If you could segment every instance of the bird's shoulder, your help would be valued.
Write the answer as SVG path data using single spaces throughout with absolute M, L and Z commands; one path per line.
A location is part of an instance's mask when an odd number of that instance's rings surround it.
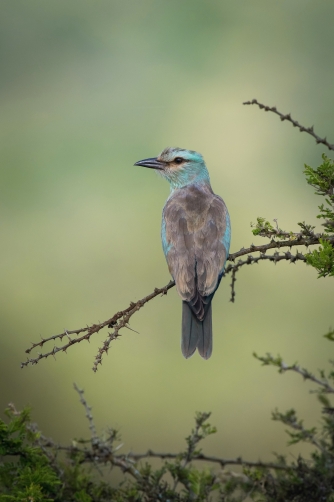
M 164 213 L 175 208 L 183 209 L 186 212 L 193 212 L 191 211 L 201 212 L 207 210 L 211 204 L 216 198 L 219 204 L 222 199 L 214 194 L 210 185 L 206 184 L 200 184 L 194 183 L 178 189 L 174 190 L 167 200 L 164 209 Z
M 202 214 L 209 220 L 221 221 L 225 219 L 228 214 L 227 208 L 222 198 L 214 193 L 210 185 L 206 184 L 191 184 L 176 190 L 175 190 L 167 200 L 163 210 L 163 216 L 166 220 L 173 221 L 185 216 L 189 217 Z

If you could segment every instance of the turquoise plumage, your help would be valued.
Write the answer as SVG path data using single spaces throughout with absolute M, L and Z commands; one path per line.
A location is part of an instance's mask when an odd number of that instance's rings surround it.
M 157 157 L 138 161 L 135 165 L 153 168 L 170 183 L 171 192 L 163 209 L 161 235 L 163 249 L 170 272 L 175 281 L 177 290 L 183 302 L 181 347 L 183 355 L 187 358 L 191 356 L 197 348 L 203 358 L 208 359 L 212 352 L 212 299 L 220 283 L 229 251 L 231 235 L 230 218 L 224 201 L 212 191 L 209 175 L 202 155 L 196 152 L 179 148 L 167 148 Z

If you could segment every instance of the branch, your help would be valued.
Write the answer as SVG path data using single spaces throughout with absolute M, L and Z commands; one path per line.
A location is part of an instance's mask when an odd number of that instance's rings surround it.
M 133 478 L 142 483 L 146 482 L 136 464 L 141 460 L 149 457 L 153 458 L 166 459 L 176 459 L 180 458 L 180 454 L 172 453 L 162 453 L 149 450 L 145 453 L 136 454 L 131 452 L 126 455 L 115 455 L 115 450 L 103 440 L 98 437 L 95 446 L 91 449 L 76 446 L 75 443 L 70 446 L 65 446 L 57 444 L 42 435 L 38 441 L 38 445 L 51 457 L 51 451 L 61 451 L 65 452 L 70 456 L 80 454 L 77 457 L 79 464 L 93 464 L 98 469 L 98 465 L 105 465 L 109 463 L 111 467 L 118 467 L 124 473 L 130 474 Z M 212 456 L 208 456 L 202 453 L 198 453 L 197 455 L 193 455 L 190 461 L 201 461 L 219 465 L 223 468 L 229 465 L 238 465 L 243 467 L 268 469 L 276 471 L 294 471 L 298 468 L 293 465 L 286 465 L 278 463 L 255 461 L 248 461 L 240 457 L 233 459 L 226 459 Z M 177 484 L 177 479 L 173 487 L 174 491 Z
M 249 254 L 246 260 L 238 260 L 237 264 L 233 265 L 231 264 L 227 266 L 224 272 L 225 275 L 231 273 L 232 278 L 231 287 L 231 296 L 230 300 L 233 304 L 235 300 L 235 290 L 236 274 L 243 265 L 250 265 L 256 263 L 256 264 L 263 260 L 268 260 L 274 262 L 275 264 L 280 261 L 285 260 L 290 261 L 290 263 L 296 263 L 296 261 L 300 260 L 305 262 L 306 260 L 305 256 L 298 252 L 293 256 L 289 251 L 280 255 L 277 251 L 272 255 L 260 254 L 260 256 L 254 257 Z
M 190 435 L 186 439 L 187 444 L 187 448 L 185 452 L 178 455 L 179 459 L 183 459 L 182 464 L 181 462 L 179 466 L 183 471 L 187 466 L 197 455 L 196 448 L 201 441 L 206 437 L 216 432 L 216 429 L 211 427 L 210 424 L 206 423 L 210 416 L 211 412 L 207 413 L 196 413 L 195 420 L 195 429 L 192 430 Z M 176 475 L 174 481 L 173 488 L 174 493 L 175 491 L 180 480 L 181 482 L 180 476 Z
M 141 480 L 142 476 L 135 465 L 138 461 L 148 457 L 164 459 L 181 459 L 183 456 L 183 468 L 193 461 L 203 461 L 218 464 L 223 468 L 228 465 L 236 465 L 278 470 L 295 470 L 294 466 L 259 461 L 255 462 L 251 461 L 246 461 L 239 457 L 235 459 L 227 459 L 204 455 L 203 453 L 196 451 L 197 444 L 208 435 L 213 433 L 216 430 L 205 424 L 211 413 L 197 414 L 195 428 L 187 439 L 188 446 L 186 452 L 177 454 L 171 453 L 160 453 L 149 450 L 145 453 L 136 454 L 131 452 L 126 455 L 116 455 L 115 453 L 122 445 L 115 447 L 113 445 L 114 440 L 118 438 L 116 433 L 114 433 L 106 439 L 98 436 L 91 411 L 92 409 L 88 404 L 84 396 L 84 391 L 80 389 L 74 383 L 74 388 L 78 392 L 81 403 L 85 409 L 91 435 L 90 441 L 79 441 L 82 443 L 91 442 L 91 449 L 83 447 L 78 447 L 75 442 L 68 446 L 56 444 L 53 440 L 42 435 L 35 425 L 31 429 L 31 424 L 27 427 L 37 435 L 37 443 L 50 458 L 56 458 L 50 451 L 63 451 L 69 454 L 80 454 L 81 456 L 79 463 L 93 463 L 97 468 L 99 464 L 105 464 L 108 462 L 113 466 L 120 468 L 123 472 L 127 472 L 137 480 Z M 173 489 L 175 490 L 177 483 L 177 479 Z
M 80 453 L 81 455 L 80 464 L 87 463 L 93 463 L 96 467 L 99 463 L 104 465 L 108 462 L 113 466 L 120 468 L 124 473 L 128 473 L 137 480 L 142 478 L 138 470 L 134 467 L 133 462 L 127 460 L 125 456 L 115 456 L 112 448 L 103 441 L 98 439 L 94 449 L 90 450 L 86 448 L 80 448 L 76 446 L 65 446 L 54 444 L 53 445 L 47 444 L 57 450 L 64 451 L 70 454 L 75 454 Z
M 293 433 L 289 431 L 286 431 L 291 438 L 290 444 L 295 444 L 301 441 L 308 442 L 314 445 L 321 451 L 324 456 L 326 456 L 326 448 L 318 440 L 316 434 L 316 428 L 306 429 L 303 425 L 303 420 L 298 420 L 294 408 L 285 413 L 281 413 L 277 410 L 272 413 L 272 420 L 279 421 L 297 431 L 297 433 Z
M 89 428 L 91 432 L 91 437 L 92 445 L 94 445 L 98 439 L 96 428 L 91 411 L 92 411 L 92 407 L 88 406 L 87 402 L 84 397 L 84 392 L 83 390 L 78 388 L 78 386 L 74 383 L 73 385 L 75 390 L 78 392 L 80 398 L 80 402 L 84 407 L 86 412 L 86 416 L 88 420 L 89 424 Z
M 315 234 L 311 236 L 301 236 L 301 234 L 296 234 L 298 237 L 283 241 L 277 241 L 273 239 L 267 244 L 256 246 L 252 243 L 249 248 L 242 248 L 238 251 L 229 255 L 228 261 L 234 262 L 236 258 L 258 251 L 261 253 L 266 253 L 267 250 L 276 248 L 291 247 L 289 248 L 299 245 L 306 246 L 315 245 L 320 243 L 320 239 L 324 234 Z M 329 239 L 326 237 L 327 240 L 334 242 L 334 237 Z
M 254 357 L 260 361 L 261 361 L 263 365 L 269 365 L 274 366 L 278 368 L 280 373 L 284 373 L 287 371 L 292 371 L 297 373 L 302 376 L 304 380 L 309 380 L 315 383 L 324 389 L 323 392 L 328 393 L 334 393 L 334 387 L 331 386 L 325 378 L 320 379 L 318 378 L 305 368 L 301 368 L 298 364 L 287 365 L 280 356 L 274 357 L 271 354 L 267 353 L 266 356 L 259 356 L 254 352 Z
M 220 464 L 221 467 L 225 467 L 227 465 L 238 465 L 252 467 L 258 467 L 270 469 L 285 470 L 290 470 L 295 468 L 292 466 L 288 466 L 279 464 L 262 462 L 260 461 L 255 462 L 243 460 L 241 456 L 235 459 L 227 459 L 210 456 L 200 453 L 197 455 L 192 457 L 192 461 L 203 461 Z M 149 450 L 145 453 L 138 454 L 132 453 L 128 454 L 127 458 L 132 458 L 136 461 L 149 457 L 153 458 L 168 459 L 175 459 L 180 457 L 180 454 L 166 453 L 160 453 Z
M 85 340 L 90 341 L 91 336 L 106 327 L 113 328 L 96 355 L 92 370 L 96 372 L 99 364 L 102 364 L 102 357 L 104 353 L 107 354 L 112 341 L 121 336 L 120 330 L 123 328 L 131 329 L 128 324 L 132 316 L 147 303 L 159 295 L 166 295 L 169 289 L 175 286 L 175 281 L 170 281 L 167 285 L 161 288 L 155 288 L 153 292 L 135 303 L 131 302 L 129 306 L 125 310 L 117 312 L 109 319 L 101 323 L 74 330 L 65 330 L 62 333 L 45 338 L 41 338 L 39 342 L 32 343 L 32 346 L 25 351 L 28 355 L 34 348 L 43 347 L 46 342 L 58 340 L 62 341 L 65 336 L 68 342 L 58 347 L 54 346 L 49 352 L 39 353 L 37 357 L 28 359 L 21 363 L 21 368 L 31 365 L 37 364 L 40 360 L 53 356 L 60 352 L 66 352 L 68 348 Z M 286 252 L 283 257 L 275 255 L 263 258 L 267 250 L 276 248 L 293 247 L 298 245 L 307 246 L 319 244 L 319 240 L 323 234 L 312 234 L 310 235 L 298 234 L 292 236 L 289 240 L 281 241 L 277 241 L 273 239 L 267 244 L 256 246 L 252 243 L 249 248 L 242 248 L 238 251 L 229 255 L 228 260 L 234 262 L 236 258 L 256 252 L 260 252 L 261 256 L 257 258 L 251 257 L 244 262 L 234 265 L 230 265 L 225 269 L 225 274 L 232 272 L 232 294 L 231 301 L 234 301 L 235 294 L 234 285 L 236 280 L 235 275 L 238 269 L 245 264 L 257 263 L 258 261 L 268 259 L 275 262 L 280 261 L 284 259 L 293 262 L 297 260 L 304 260 L 303 256 L 299 253 L 294 257 Z M 78 335 L 84 333 L 83 335 L 76 338 L 71 338 L 71 334 Z M 330 238 L 326 237 L 327 241 L 334 242 L 334 237 Z
M 237 264 L 228 266 L 225 271 L 225 275 L 231 272 L 232 277 L 231 288 L 231 302 L 235 301 L 235 291 L 236 273 L 243 265 L 257 263 L 261 260 L 269 260 L 276 263 L 284 259 L 293 262 L 300 260 L 306 261 L 305 256 L 298 252 L 293 256 L 289 251 L 280 256 L 277 252 L 270 256 L 265 256 L 266 251 L 270 249 L 301 245 L 306 247 L 320 243 L 320 239 L 324 237 L 324 234 L 315 234 L 312 226 L 302 223 L 298 223 L 302 229 L 299 233 L 286 232 L 280 229 L 276 220 L 276 229 L 262 218 L 258 218 L 258 223 L 256 227 L 256 235 L 272 239 L 269 243 L 257 246 L 253 244 L 247 249 L 243 248 L 229 256 L 228 260 L 233 262 L 240 256 L 248 255 L 247 260 L 240 260 Z M 66 352 L 69 347 L 84 340 L 90 341 L 90 337 L 105 327 L 113 328 L 98 351 L 93 364 L 93 372 L 97 371 L 98 365 L 102 363 L 103 354 L 108 352 L 111 342 L 120 336 L 120 329 L 125 328 L 131 329 L 128 324 L 132 316 L 148 302 L 160 294 L 165 295 L 170 288 L 175 287 L 175 282 L 171 281 L 165 287 L 153 290 L 154 292 L 135 303 L 131 302 L 129 307 L 122 311 L 118 312 L 111 318 L 101 323 L 70 331 L 66 330 L 62 333 L 47 338 L 43 338 L 26 350 L 27 355 L 36 347 L 43 347 L 45 343 L 59 339 L 61 343 L 64 337 L 69 341 L 60 347 L 54 346 L 51 351 L 44 353 L 39 353 L 36 358 L 27 358 L 26 362 L 21 363 L 21 368 L 31 364 L 36 364 L 42 359 L 55 355 L 59 352 Z M 254 100 L 243 104 L 256 104 L 267 111 L 272 111 L 279 115 L 282 120 L 288 120 L 301 130 L 307 132 L 315 137 L 317 141 L 326 144 L 330 149 L 333 145 L 328 144 L 325 139 L 321 139 L 314 133 L 312 128 L 306 129 L 288 115 L 284 116 L 274 108 L 268 107 Z M 326 239 L 332 246 L 334 243 L 334 237 L 329 238 L 326 234 Z M 260 256 L 255 258 L 249 253 L 260 252 Z M 83 333 L 81 337 L 71 338 L 71 334 L 78 335 Z
M 281 117 L 281 121 L 287 120 L 293 124 L 293 126 L 298 128 L 302 132 L 306 132 L 315 138 L 317 144 L 323 144 L 330 150 L 334 150 L 334 145 L 329 143 L 326 138 L 320 138 L 314 131 L 313 126 L 307 128 L 307 127 L 302 126 L 299 122 L 295 120 L 291 117 L 290 113 L 285 115 L 278 111 L 276 107 L 270 107 L 259 102 L 255 99 L 242 103 L 245 105 L 251 105 L 255 104 L 259 106 L 260 109 L 264 109 L 266 112 L 271 111 Z
M 98 363 L 101 363 L 103 351 L 107 353 L 111 341 L 121 335 L 117 332 L 123 327 L 127 327 L 130 329 L 127 325 L 131 316 L 145 305 L 149 301 L 159 295 L 165 295 L 169 289 L 175 286 L 175 281 L 170 281 L 167 285 L 161 288 L 155 288 L 154 292 L 135 303 L 131 302 L 128 308 L 115 314 L 109 319 L 101 323 L 74 330 L 66 330 L 60 334 L 54 335 L 48 338 L 41 338 L 41 341 L 32 344 L 30 348 L 25 351 L 28 355 L 34 349 L 38 347 L 42 347 L 49 341 L 58 339 L 61 341 L 65 337 L 69 340 L 66 344 L 59 347 L 54 346 L 52 350 L 46 353 L 39 353 L 36 358 L 27 358 L 27 361 L 21 363 L 21 368 L 30 364 L 35 365 L 42 359 L 53 356 L 59 352 L 66 352 L 68 348 L 75 344 L 79 343 L 84 340 L 90 341 L 91 336 L 106 327 L 111 328 L 115 326 L 114 332 L 108 334 L 108 338 L 100 349 L 95 361 L 93 369 L 95 372 Z M 85 334 L 78 338 L 71 338 L 70 335 L 75 334 L 77 335 L 84 332 Z
M 107 354 L 112 341 L 121 336 L 120 330 L 124 328 L 133 329 L 129 327 L 130 318 L 147 303 L 160 294 L 165 295 L 169 289 L 175 286 L 175 282 L 171 281 L 162 288 L 155 288 L 154 292 L 135 303 L 131 302 L 128 308 L 115 314 L 109 319 L 101 323 L 95 324 L 74 330 L 65 330 L 61 333 L 47 338 L 43 338 L 38 342 L 32 343 L 31 347 L 25 351 L 29 355 L 34 348 L 43 347 L 46 342 L 58 340 L 62 341 L 65 336 L 68 341 L 57 348 L 56 344 L 50 352 L 40 353 L 34 358 L 29 358 L 21 364 L 21 368 L 36 364 L 41 360 L 55 355 L 59 352 L 66 352 L 68 348 L 84 340 L 90 341 L 90 337 L 105 327 L 112 328 L 95 358 L 92 371 L 96 372 L 102 361 L 103 354 Z M 231 288 L 231 301 L 234 302 L 235 294 L 236 273 L 243 265 L 257 263 L 261 260 L 269 260 L 275 263 L 285 259 L 293 263 L 298 260 L 306 261 L 305 256 L 298 252 L 294 256 L 287 252 L 280 256 L 277 252 L 270 256 L 265 256 L 266 250 L 277 248 L 292 247 L 298 245 L 307 246 L 319 244 L 324 234 L 314 234 L 313 227 L 301 223 L 302 231 L 298 233 L 288 233 L 279 229 L 276 221 L 276 230 L 270 224 L 270 229 L 265 228 L 260 229 L 259 236 L 268 237 L 272 240 L 267 244 L 257 246 L 253 244 L 248 248 L 242 248 L 229 256 L 228 260 L 234 262 L 236 258 L 247 255 L 247 260 L 241 261 L 234 265 L 226 266 L 225 275 L 231 272 L 232 277 Z M 306 128 L 291 118 L 290 114 L 284 115 L 274 107 L 269 107 L 260 103 L 256 99 L 243 103 L 247 105 L 255 104 L 266 111 L 271 111 L 279 115 L 282 121 L 288 120 L 302 132 L 306 132 L 314 137 L 317 143 L 321 143 L 334 151 L 334 145 L 329 144 L 325 138 L 321 138 L 314 133 L 313 127 Z M 250 253 L 259 252 L 261 256 L 254 258 Z M 329 238 L 325 239 L 334 245 L 334 237 Z M 70 335 L 77 335 L 72 339 Z
M 74 387 L 80 397 L 80 402 L 84 406 L 89 423 L 89 428 L 91 432 L 91 441 L 80 441 L 81 443 L 90 442 L 92 447 L 91 449 L 78 447 L 74 442 L 71 446 L 65 446 L 54 443 L 51 439 L 47 438 L 34 428 L 34 433 L 38 432 L 37 444 L 43 449 L 48 448 L 55 450 L 65 451 L 70 454 L 74 454 L 81 453 L 81 458 L 80 463 L 93 463 L 97 466 L 100 463 L 104 464 L 108 462 L 113 466 L 117 466 L 124 472 L 129 472 L 135 479 L 140 479 L 141 475 L 134 465 L 139 461 L 148 457 L 164 459 L 183 459 L 182 468 L 184 468 L 193 461 L 201 461 L 219 464 L 222 468 L 228 465 L 238 465 L 252 467 L 258 467 L 266 469 L 283 470 L 293 470 L 297 467 L 268 462 L 256 461 L 258 462 L 246 461 L 239 457 L 235 459 L 227 459 L 205 455 L 195 448 L 199 442 L 217 430 L 204 422 L 210 417 L 210 413 L 199 413 L 196 417 L 196 425 L 191 434 L 187 439 L 187 448 L 185 452 L 181 453 L 160 453 L 149 450 L 145 453 L 138 454 L 131 452 L 127 454 L 115 455 L 116 452 L 122 445 L 113 448 L 113 442 L 117 437 L 116 433 L 112 434 L 109 438 L 103 439 L 97 435 L 91 412 L 92 408 L 88 405 L 84 395 L 84 391 L 80 389 L 74 383 Z M 175 490 L 177 483 L 177 479 L 173 489 Z
M 74 386 L 80 397 L 80 403 L 84 406 L 89 424 L 89 428 L 91 433 L 91 438 L 87 441 L 79 440 L 80 443 L 91 443 L 91 448 L 84 447 L 79 448 L 74 441 L 71 446 L 64 446 L 57 444 L 51 439 L 44 436 L 35 428 L 34 433 L 38 432 L 37 443 L 40 447 L 50 455 L 50 449 L 54 451 L 62 451 L 66 452 L 70 455 L 81 454 L 77 461 L 81 464 L 86 463 L 93 463 L 98 470 L 98 464 L 105 464 L 109 462 L 111 466 L 115 466 L 121 469 L 123 473 L 128 473 L 137 480 L 143 479 L 140 473 L 135 467 L 133 461 L 127 459 L 123 456 L 115 455 L 116 451 L 122 446 L 122 444 L 116 447 L 112 444 L 118 439 L 116 430 L 111 429 L 111 433 L 106 438 L 103 436 L 98 436 L 91 411 L 92 409 L 88 404 L 84 396 L 84 391 L 80 389 L 75 383 Z

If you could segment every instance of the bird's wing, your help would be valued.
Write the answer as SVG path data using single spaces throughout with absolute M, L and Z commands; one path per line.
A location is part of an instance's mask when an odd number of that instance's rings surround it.
M 223 272 L 229 249 L 230 233 L 230 225 L 228 211 L 222 199 L 212 193 L 211 189 L 204 189 L 200 187 L 192 186 L 181 189 L 167 201 L 163 212 L 162 225 L 162 238 L 163 246 L 170 272 L 176 283 L 177 290 L 183 300 L 189 302 L 193 310 L 200 318 L 204 316 L 205 305 L 211 301 L 213 294 L 218 286 Z
M 220 197 L 213 195 L 207 214 L 204 225 L 199 230 L 194 233 L 196 261 L 197 288 L 201 296 L 207 297 L 214 293 L 218 285 L 218 281 L 224 269 L 229 250 L 230 236 L 230 222 L 228 212 L 225 204 Z

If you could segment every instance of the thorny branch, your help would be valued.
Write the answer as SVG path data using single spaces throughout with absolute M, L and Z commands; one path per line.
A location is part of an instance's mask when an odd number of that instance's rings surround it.
M 27 354 L 38 347 L 43 348 L 47 342 L 58 340 L 62 343 L 64 336 L 66 341 L 63 345 L 53 347 L 50 351 L 38 354 L 34 359 L 28 357 L 26 361 L 21 363 L 21 368 L 36 364 L 41 360 L 55 355 L 59 352 L 66 352 L 68 348 L 85 340 L 90 341 L 91 336 L 107 327 L 111 329 L 102 345 L 98 350 L 92 369 L 96 372 L 104 354 L 108 353 L 111 342 L 121 336 L 120 330 L 124 328 L 132 329 L 129 325 L 130 318 L 147 303 L 159 295 L 165 295 L 176 283 L 171 280 L 167 285 L 161 288 L 157 288 L 150 294 L 134 303 L 130 303 L 129 307 L 116 313 L 110 318 L 102 323 L 94 324 L 74 330 L 64 330 L 62 333 L 45 338 L 31 344 L 31 347 L 26 350 Z M 248 248 L 242 248 L 238 251 L 229 255 L 228 259 L 231 263 L 225 268 L 225 275 L 231 273 L 231 302 L 235 301 L 235 292 L 236 274 L 243 265 L 250 265 L 264 260 L 268 260 L 275 263 L 285 260 L 295 263 L 297 261 L 306 261 L 305 255 L 298 252 L 293 256 L 289 250 L 281 254 L 277 251 L 272 255 L 266 255 L 267 251 L 272 249 L 289 248 L 296 246 L 302 246 L 307 247 L 319 244 L 324 234 L 317 234 L 313 232 L 313 228 L 301 223 L 302 231 L 298 233 L 286 232 L 279 228 L 276 221 L 277 228 L 270 226 L 270 229 L 264 227 L 257 235 L 271 239 L 269 243 L 257 246 L 253 244 Z M 255 104 L 266 111 L 271 111 L 280 116 L 281 120 L 288 120 L 296 127 L 314 137 L 318 143 L 322 143 L 330 149 L 334 151 L 334 145 L 329 144 L 325 138 L 321 138 L 315 134 L 313 128 L 306 128 L 291 118 L 290 114 L 284 115 L 274 107 L 270 108 L 254 99 L 243 104 Z M 334 237 L 326 236 L 326 240 L 334 244 Z M 234 263 L 236 259 L 247 255 L 247 259 Z M 260 252 L 259 256 L 253 257 L 251 253 Z
M 250 254 L 251 252 L 255 252 L 266 253 L 267 250 L 278 248 L 288 247 L 290 248 L 298 245 L 307 246 L 319 244 L 319 240 L 323 234 L 314 234 L 310 236 L 306 236 L 298 233 L 293 236 L 288 240 L 283 241 L 279 241 L 272 239 L 270 243 L 262 245 L 256 246 L 252 243 L 249 248 L 242 248 L 238 251 L 234 253 L 230 254 L 228 260 L 234 262 L 236 258 L 246 255 Z
M 284 114 L 278 111 L 276 107 L 270 107 L 259 102 L 255 99 L 242 103 L 245 105 L 251 105 L 255 104 L 259 106 L 260 109 L 264 109 L 266 111 L 270 111 L 280 116 L 281 121 L 287 120 L 293 124 L 293 126 L 298 128 L 301 132 L 305 132 L 313 136 L 317 144 L 323 144 L 330 150 L 334 150 L 334 144 L 328 143 L 327 138 L 322 138 L 317 135 L 314 131 L 313 126 L 309 127 L 304 127 L 297 121 L 293 119 L 290 114 Z
M 55 355 L 60 352 L 66 352 L 68 348 L 85 340 L 90 341 L 91 336 L 106 327 L 113 329 L 97 352 L 92 370 L 96 372 L 99 364 L 102 364 L 102 357 L 104 353 L 108 353 L 110 343 L 121 335 L 120 330 L 124 328 L 132 329 L 128 326 L 131 317 L 147 303 L 159 295 L 163 296 L 167 294 L 168 290 L 175 286 L 175 281 L 170 281 L 167 285 L 161 288 L 157 288 L 150 294 L 134 303 L 132 301 L 127 308 L 114 314 L 111 318 L 103 322 L 74 330 L 65 330 L 61 333 L 47 338 L 41 338 L 41 340 L 32 344 L 32 346 L 25 351 L 28 355 L 33 349 L 44 346 L 47 342 L 58 339 L 62 341 L 64 337 L 69 341 L 61 346 L 55 346 L 49 352 L 39 353 L 37 357 L 33 358 L 27 358 L 27 361 L 21 363 L 21 368 L 32 364 L 36 364 L 41 360 Z M 264 260 L 268 260 L 276 263 L 283 260 L 289 260 L 292 264 L 298 260 L 305 261 L 305 257 L 300 253 L 293 255 L 288 251 L 281 255 L 277 252 L 273 255 L 265 255 L 266 251 L 270 249 L 299 246 L 307 246 L 319 244 L 319 239 L 322 234 L 314 234 L 307 236 L 301 233 L 295 233 L 289 240 L 281 241 L 277 241 L 273 239 L 267 244 L 256 246 L 253 244 L 247 248 L 243 248 L 236 252 L 229 255 L 228 261 L 234 262 L 236 258 L 243 256 L 248 255 L 247 259 L 243 261 L 239 260 L 236 264 L 229 264 L 225 270 L 225 275 L 231 273 L 232 277 L 231 290 L 232 288 L 231 301 L 234 302 L 235 296 L 235 291 L 236 273 L 242 265 L 257 263 Z M 256 252 L 261 252 L 260 256 L 254 257 L 250 254 Z M 79 335 L 84 332 L 83 335 L 72 339 L 70 335 Z
M 288 371 L 294 372 L 302 376 L 304 380 L 309 380 L 317 384 L 322 388 L 324 393 L 334 393 L 334 386 L 330 385 L 327 379 L 323 377 L 322 378 L 318 378 L 313 374 L 305 368 L 301 368 L 297 363 L 289 365 L 284 362 L 280 356 L 274 357 L 269 353 L 264 356 L 259 356 L 254 352 L 254 356 L 265 365 L 270 365 L 274 366 L 278 368 L 280 373 L 284 373 Z
M 80 463 L 93 463 L 95 466 L 109 464 L 113 467 L 117 467 L 137 480 L 145 481 L 136 465 L 140 460 L 150 457 L 158 458 L 162 460 L 167 459 L 184 459 L 184 468 L 189 462 L 196 461 L 203 461 L 218 464 L 223 468 L 228 465 L 236 465 L 278 470 L 292 470 L 296 467 L 287 465 L 276 463 L 258 461 L 256 462 L 244 460 L 240 457 L 233 459 L 227 459 L 204 455 L 200 450 L 196 451 L 195 446 L 206 436 L 198 432 L 201 426 L 208 427 L 204 422 L 209 418 L 210 414 L 198 414 L 196 421 L 201 420 L 201 425 L 196 427 L 188 439 L 188 447 L 186 452 L 177 454 L 171 453 L 160 453 L 149 450 L 145 453 L 137 453 L 120 454 L 116 452 L 124 445 L 119 445 L 115 446 L 114 442 L 118 439 L 116 433 L 110 435 L 106 438 L 97 434 L 91 413 L 91 408 L 87 403 L 84 397 L 84 391 L 80 389 L 74 383 L 74 388 L 79 393 L 81 403 L 85 409 L 91 433 L 91 439 L 87 441 L 82 440 L 73 442 L 71 446 L 64 446 L 56 443 L 51 439 L 46 437 L 38 431 L 34 424 L 33 432 L 38 432 L 36 442 L 49 457 L 55 458 L 55 452 L 59 451 L 63 451 L 69 454 L 80 454 Z M 77 446 L 80 444 L 89 444 L 92 446 Z M 31 431 L 31 425 L 29 424 L 29 428 Z
M 91 411 L 92 411 L 92 409 L 87 403 L 84 396 L 84 391 L 81 389 L 74 383 L 74 389 L 76 390 L 80 397 L 80 403 L 84 406 L 86 413 L 86 417 L 88 420 L 89 424 L 89 428 L 91 432 L 91 437 L 93 446 L 95 444 L 98 438 L 96 428 Z
M 117 312 L 109 319 L 101 323 L 74 330 L 65 330 L 61 333 L 47 338 L 42 338 L 38 343 L 32 343 L 31 347 L 25 351 L 28 354 L 35 348 L 44 346 L 44 344 L 52 340 L 67 338 L 69 342 L 59 347 L 54 346 L 52 350 L 44 354 L 40 353 L 35 359 L 29 359 L 25 362 L 21 363 L 21 369 L 29 364 L 37 364 L 39 360 L 50 356 L 54 356 L 59 352 L 66 352 L 68 348 L 75 344 L 79 343 L 84 340 L 90 341 L 90 337 L 105 327 L 112 328 L 114 327 L 114 331 L 109 334 L 103 345 L 99 350 L 94 363 L 93 370 L 97 371 L 97 366 L 102 360 L 102 354 L 108 352 L 111 341 L 121 336 L 119 332 L 121 328 L 125 327 L 129 328 L 128 323 L 132 315 L 143 307 L 149 301 L 159 295 L 165 295 L 169 289 L 175 286 L 175 281 L 170 281 L 167 285 L 161 288 L 155 288 L 154 292 L 139 300 L 135 303 L 131 302 L 129 306 L 125 310 Z M 75 338 L 69 336 L 73 334 L 78 335 L 84 333 L 81 337 Z
M 268 463 L 259 461 L 251 461 L 243 460 L 241 456 L 235 459 L 226 459 L 212 456 L 208 456 L 200 453 L 192 458 L 193 461 L 202 461 L 219 464 L 222 468 L 228 465 L 237 465 L 251 467 L 257 467 L 271 469 L 286 470 L 290 470 L 291 467 L 284 465 L 272 463 Z M 149 450 L 145 453 L 140 454 L 130 453 L 126 456 L 129 458 L 132 458 L 136 461 L 146 458 L 159 458 L 163 460 L 166 459 L 174 459 L 179 458 L 179 454 L 169 453 L 156 452 Z
M 296 263 L 296 261 L 300 260 L 305 262 L 306 260 L 305 256 L 298 252 L 294 256 L 288 251 L 280 255 L 277 251 L 272 255 L 267 255 L 263 253 L 256 257 L 251 256 L 253 255 L 248 255 L 246 260 L 240 260 L 234 265 L 231 264 L 226 267 L 225 271 L 225 275 L 231 272 L 232 281 L 230 285 L 231 287 L 231 296 L 230 300 L 233 304 L 235 300 L 235 290 L 236 274 L 240 268 L 244 265 L 250 265 L 255 263 L 259 263 L 259 261 L 266 260 L 276 263 L 283 260 L 290 261 L 290 263 Z

